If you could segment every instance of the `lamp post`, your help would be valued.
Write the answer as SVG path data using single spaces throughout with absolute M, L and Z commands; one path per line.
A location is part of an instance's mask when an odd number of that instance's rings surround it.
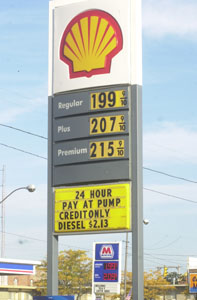
M 125 260 L 124 275 L 124 287 L 123 291 L 124 291 L 122 295 L 123 295 L 123 299 L 126 299 L 127 293 L 126 294 L 127 280 L 127 264 L 128 248 L 128 242 L 129 244 L 128 237 L 128 231 L 126 234 L 126 239 L 125 254 Z M 148 225 L 149 224 L 149 220 L 147 219 L 143 219 L 143 223 L 144 225 Z
M 31 184 L 25 187 L 21 187 L 17 188 L 10 192 L 7 196 L 3 197 L 1 201 L 0 200 L 0 204 L 4 205 L 3 204 L 3 202 L 8 198 L 14 193 L 17 191 L 24 189 L 30 191 L 28 192 L 33 192 L 37 189 L 36 188 L 33 184 Z M 5 229 L 4 216 L 2 215 L 1 223 L 2 227 L 2 231 L 1 246 L 1 257 L 4 257 L 5 247 L 5 240 L 4 233 Z

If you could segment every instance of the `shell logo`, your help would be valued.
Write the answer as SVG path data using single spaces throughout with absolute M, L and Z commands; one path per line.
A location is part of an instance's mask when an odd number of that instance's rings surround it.
M 110 73 L 112 59 L 116 54 L 120 52 L 123 46 L 123 42 L 122 33 L 119 25 L 115 19 L 109 14 L 101 10 L 87 10 L 74 17 L 68 25 L 65 30 L 62 37 L 60 47 L 60 59 L 69 66 L 69 72 L 70 78 L 85 77 L 89 77 L 100 74 Z

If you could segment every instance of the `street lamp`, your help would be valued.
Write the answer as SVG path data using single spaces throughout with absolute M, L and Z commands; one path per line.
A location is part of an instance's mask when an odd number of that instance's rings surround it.
M 19 190 L 25 189 L 29 191 L 30 192 L 34 192 L 36 189 L 35 185 L 31 184 L 25 187 L 21 187 L 17 188 L 12 191 L 0 201 L 0 204 L 4 205 L 3 204 L 3 202 L 14 193 Z M 2 225 L 2 231 L 1 248 L 1 257 L 4 257 L 5 239 L 4 236 L 5 227 L 4 220 L 4 214 L 2 213 L 1 223 Z M 3 206 L 2 207 L 2 212 L 3 210 Z
M 33 192 L 37 189 L 36 188 L 33 184 L 31 184 L 25 187 L 20 187 L 16 189 L 11 192 L 5 197 L 0 201 L 0 205 L 1 204 L 10 196 L 15 192 L 19 190 L 24 189 L 28 190 L 29 192 Z

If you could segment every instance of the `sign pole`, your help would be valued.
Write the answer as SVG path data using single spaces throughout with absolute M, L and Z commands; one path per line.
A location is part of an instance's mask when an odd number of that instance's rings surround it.
M 141 86 L 133 85 L 131 89 L 132 109 L 132 263 L 133 285 L 133 300 L 139 300 L 144 299 L 143 268 L 143 209 L 142 170 L 142 97 Z
M 52 114 L 52 97 L 49 97 L 48 104 L 48 209 L 47 207 L 48 211 L 47 217 L 48 215 L 47 224 L 47 295 L 58 295 L 58 235 L 54 235 L 53 233 L 54 229 L 54 195 L 52 185 L 52 173 L 51 169 L 52 153 L 52 122 L 51 118 Z
M 112 232 L 130 230 L 130 203 L 125 205 L 129 212 L 125 216 L 125 224 L 115 228 L 111 220 L 117 225 L 113 212 L 115 208 L 122 205 L 120 194 L 113 198 L 114 189 L 103 185 L 112 184 L 126 181 L 129 189 L 132 181 L 131 196 L 132 192 L 132 248 L 133 300 L 143 300 L 143 212 L 142 189 L 142 99 L 141 92 L 142 88 L 141 35 L 141 0 L 123 0 L 121 6 L 113 0 L 100 0 L 97 5 L 90 0 L 82 1 L 50 0 L 49 19 L 49 119 L 48 166 L 48 295 L 58 294 L 58 233 L 69 234 L 96 231 L 112 230 Z M 104 217 L 99 213 L 103 204 L 99 194 L 101 190 L 108 191 L 102 198 L 110 203 L 109 208 L 104 210 Z M 64 196 L 65 189 L 70 190 L 69 186 L 73 186 L 74 198 L 69 196 L 67 200 Z M 82 210 L 87 208 L 91 211 L 85 221 Z M 72 212 L 76 212 L 74 221 L 72 219 Z M 130 200 L 130 196 L 123 195 L 125 199 Z M 66 211 L 68 207 L 71 214 L 69 218 L 69 212 Z M 115 199 L 113 203 L 109 199 Z

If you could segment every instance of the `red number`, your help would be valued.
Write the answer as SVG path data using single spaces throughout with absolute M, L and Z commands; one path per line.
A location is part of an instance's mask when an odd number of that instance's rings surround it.
M 106 280 L 114 281 L 117 280 L 117 274 L 115 273 L 104 273 L 104 275 L 103 279 Z

